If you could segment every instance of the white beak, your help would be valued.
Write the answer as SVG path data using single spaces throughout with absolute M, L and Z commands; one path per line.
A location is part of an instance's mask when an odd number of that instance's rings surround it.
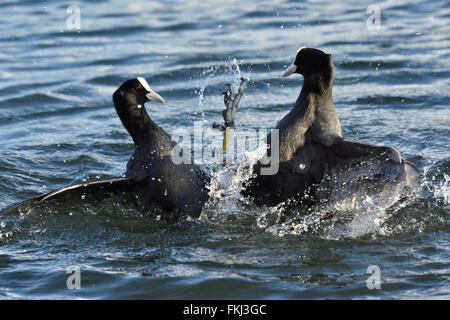
M 150 91 L 150 92 L 146 94 L 147 99 L 160 103 L 164 103 L 165 102 L 163 98 L 158 94 L 156 92 Z
M 287 77 L 292 74 L 297 70 L 297 66 L 295 64 L 291 64 L 285 71 L 282 76 L 283 77 Z

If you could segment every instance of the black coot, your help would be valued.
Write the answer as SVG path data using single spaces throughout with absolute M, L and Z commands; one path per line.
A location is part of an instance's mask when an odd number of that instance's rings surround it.
M 375 146 L 347 140 L 342 138 L 341 127 L 334 105 L 332 97 L 332 88 L 334 76 L 334 69 L 331 55 L 317 49 L 303 47 L 298 50 L 294 62 L 284 71 L 284 77 L 297 73 L 303 75 L 304 81 L 302 89 L 298 98 L 291 111 L 279 121 L 276 127 L 279 131 L 279 171 L 273 175 L 258 175 L 247 182 L 244 186 L 243 194 L 252 198 L 257 205 L 275 205 L 289 199 L 294 199 L 305 205 L 314 204 L 319 200 L 316 192 L 325 174 L 330 178 L 345 184 L 349 178 L 347 172 L 345 180 L 337 176 L 364 162 L 374 162 L 377 166 L 370 166 L 370 172 L 364 173 L 365 177 L 361 178 L 360 171 L 355 179 L 368 179 L 376 183 L 411 183 L 418 175 L 418 170 L 411 164 L 403 159 L 394 148 Z M 259 173 L 263 164 L 259 163 L 254 166 L 255 173 Z M 329 190 L 324 193 L 322 188 L 320 198 L 324 197 L 334 190 Z M 336 184 L 332 185 L 328 184 L 328 189 L 337 188 Z M 269 134 L 268 139 L 269 146 L 271 142 Z M 373 178 L 378 176 L 383 177 L 382 179 Z
M 100 181 L 94 181 L 66 187 L 15 205 L 3 210 L 0 214 L 11 214 L 17 211 L 18 207 L 50 201 L 57 198 L 83 195 L 86 200 L 103 198 L 115 193 L 126 193 L 131 194 L 139 206 L 144 209 L 153 207 L 176 216 L 186 215 L 197 216 L 201 213 L 202 206 L 208 198 L 208 191 L 205 186 L 208 181 L 206 176 L 196 165 L 184 164 L 173 164 L 171 157 L 171 152 L 175 144 L 164 130 L 152 121 L 143 105 L 150 100 L 161 103 L 165 101 L 157 93 L 152 90 L 144 78 L 139 77 L 124 82 L 113 95 L 113 99 L 116 110 L 123 124 L 133 139 L 135 146 L 135 151 L 128 163 L 125 177 Z

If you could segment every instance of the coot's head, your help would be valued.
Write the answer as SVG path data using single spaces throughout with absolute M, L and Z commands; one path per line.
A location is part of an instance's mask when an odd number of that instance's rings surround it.
M 160 103 L 165 103 L 162 97 L 150 88 L 149 84 L 145 79 L 141 77 L 137 77 L 136 79 L 131 79 L 124 82 L 116 91 L 113 96 L 113 99 L 116 101 L 126 102 L 127 105 L 135 105 L 140 108 L 147 102 L 151 100 Z
M 293 62 L 284 72 L 283 77 L 286 77 L 294 73 L 302 74 L 305 77 L 312 75 L 316 73 L 333 73 L 333 67 L 331 54 L 327 54 L 320 50 L 313 48 L 300 47 L 297 52 Z
M 151 100 L 156 102 L 163 103 L 164 101 L 162 97 L 152 90 L 145 79 L 141 77 L 128 80 L 121 85 L 113 94 L 113 99 L 116 111 L 123 124 L 130 134 L 136 144 L 146 136 L 144 135 L 148 132 L 151 125 L 151 120 L 144 107 L 145 103 Z

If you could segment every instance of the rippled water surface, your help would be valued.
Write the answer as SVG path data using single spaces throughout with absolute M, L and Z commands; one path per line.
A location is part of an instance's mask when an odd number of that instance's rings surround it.
M 237 128 L 270 128 L 291 109 L 302 84 L 301 76 L 279 77 L 300 46 L 316 47 L 333 54 L 336 75 L 333 94 L 345 137 L 396 148 L 422 171 L 422 186 L 389 208 L 356 208 L 331 221 L 318 223 L 314 218 L 317 212 L 284 212 L 279 208 L 255 208 L 242 202 L 237 195 L 239 173 L 231 173 L 219 166 L 204 165 L 205 170 L 215 169 L 212 190 L 214 198 L 199 220 L 188 220 L 173 224 L 137 215 L 134 210 L 113 199 L 92 205 L 80 201 L 0 219 L 0 298 L 165 298 L 260 298 L 281 299 L 304 298 L 450 298 L 450 256 L 449 242 L 450 106 L 450 6 L 448 1 L 380 1 L 381 29 L 367 28 L 367 1 L 315 1 L 298 3 L 294 1 L 79 1 L 81 30 L 67 30 L 67 1 L 2 1 L 0 8 L 0 208 L 69 184 L 91 179 L 120 176 L 133 150 L 133 143 L 116 115 L 110 96 L 125 79 L 141 75 L 173 106 L 148 104 L 149 115 L 170 134 L 180 127 L 193 132 L 193 121 L 202 121 L 205 128 L 221 121 L 222 99 L 219 95 L 225 84 L 242 76 L 251 79 L 239 109 Z M 381 290 L 368 290 L 366 283 L 368 266 L 377 265 L 381 272 Z M 66 285 L 68 266 L 81 268 L 81 290 L 68 290 Z

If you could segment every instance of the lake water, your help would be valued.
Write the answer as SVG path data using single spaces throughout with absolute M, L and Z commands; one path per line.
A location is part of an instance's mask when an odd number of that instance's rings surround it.
M 448 1 L 378 1 L 381 16 L 379 30 L 366 1 L 310 1 L 299 3 L 292 1 L 78 1 L 78 7 L 68 8 L 71 3 L 60 1 L 1 1 L 0 5 L 0 208 L 72 183 L 121 175 L 133 150 L 132 141 L 117 117 L 110 95 L 126 79 L 141 75 L 171 105 L 147 104 L 151 117 L 171 135 L 178 127 L 193 132 L 193 121 L 201 121 L 205 128 L 222 121 L 223 98 L 219 95 L 227 82 L 236 82 L 240 75 L 250 79 L 239 109 L 237 128 L 270 128 L 290 110 L 302 84 L 302 76 L 279 77 L 300 46 L 316 47 L 332 54 L 335 66 L 334 100 L 346 138 L 395 147 L 423 173 L 420 189 L 411 191 L 406 200 L 387 208 L 353 209 L 346 218 L 316 224 L 303 215 L 282 222 L 280 208 L 257 209 L 243 203 L 237 195 L 239 186 L 231 173 L 219 166 L 203 165 L 206 170 L 214 169 L 214 199 L 199 219 L 170 224 L 137 215 L 133 209 L 111 200 L 93 206 L 82 202 L 0 218 L 0 299 L 136 298 L 141 299 L 226 298 L 286 299 L 313 298 L 375 299 L 450 298 L 450 256 L 449 222 L 450 128 L 450 5 Z M 66 284 L 70 265 L 81 269 L 81 289 L 69 290 Z M 381 277 L 381 289 L 368 289 L 368 266 L 378 266 Z M 78 31 L 74 16 L 79 8 L 81 19 Z

